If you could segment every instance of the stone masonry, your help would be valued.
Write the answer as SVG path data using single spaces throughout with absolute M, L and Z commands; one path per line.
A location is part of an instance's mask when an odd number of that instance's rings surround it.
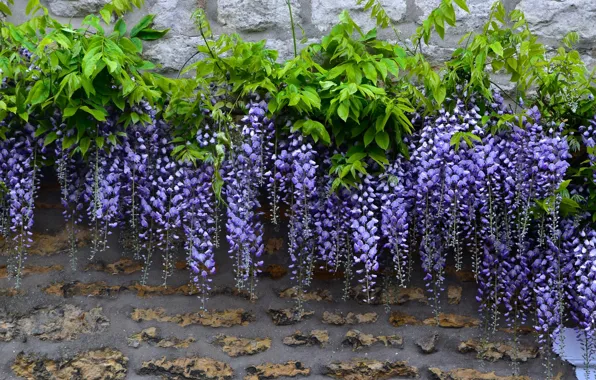
M 293 54 L 289 16 L 286 0 L 147 0 L 144 9 L 128 16 L 130 26 L 147 13 L 156 14 L 156 27 L 172 29 L 163 40 L 147 44 L 144 53 L 146 57 L 160 64 L 163 73 L 177 73 L 187 59 L 193 55 L 201 39 L 191 20 L 191 14 L 199 7 L 206 10 L 215 34 L 236 33 L 249 40 L 267 40 L 267 46 L 279 51 L 280 60 L 290 58 Z M 579 48 L 586 63 L 590 66 L 596 65 L 596 0 L 503 0 L 509 10 L 517 8 L 524 12 L 533 31 L 550 47 L 556 47 L 565 34 L 571 31 L 577 31 L 581 38 Z M 295 22 L 302 27 L 307 43 L 318 41 L 336 22 L 341 11 L 346 9 L 365 30 L 374 27 L 374 23 L 355 0 L 291 0 Z M 435 62 L 440 62 L 449 57 L 461 36 L 470 31 L 479 29 L 486 22 L 493 0 L 468 0 L 470 14 L 458 11 L 458 26 L 447 30 L 445 41 L 434 38 L 424 52 Z M 439 4 L 441 0 L 381 0 L 405 41 L 426 16 Z M 42 0 L 53 15 L 64 21 L 72 20 L 73 24 L 78 24 L 86 14 L 98 11 L 108 0 Z M 27 0 L 17 0 L 11 21 L 18 22 L 25 18 L 24 10 Z M 380 35 L 390 40 L 396 38 L 391 30 L 383 30 Z M 298 39 L 302 39 L 301 30 L 297 28 Z

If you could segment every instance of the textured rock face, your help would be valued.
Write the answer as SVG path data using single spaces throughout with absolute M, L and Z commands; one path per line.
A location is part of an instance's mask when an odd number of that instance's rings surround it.
M 216 345 L 221 346 L 224 353 L 231 357 L 254 355 L 268 350 L 271 346 L 272 342 L 270 338 L 242 338 L 220 334 L 216 338 L 212 343 Z
M 48 3 L 49 8 L 54 15 L 65 17 L 83 17 L 90 13 L 98 12 L 106 4 L 110 2 L 110 0 L 49 0 Z
M 218 21 L 222 24 L 238 31 L 249 32 L 255 32 L 262 31 L 273 28 L 278 28 L 289 27 L 290 23 L 288 8 L 285 1 L 269 0 L 219 0 L 217 9 L 218 11 Z M 296 0 L 292 0 L 292 9 L 295 22 L 300 22 L 300 3 Z
M 429 368 L 429 372 L 431 373 L 432 379 L 443 380 L 530 380 L 530 378 L 526 376 L 501 376 L 497 375 L 493 372 L 488 373 L 482 372 L 472 369 L 466 369 L 460 368 L 447 371 L 448 370 L 442 370 L 438 368 Z
M 156 327 L 150 327 L 132 335 L 127 339 L 129 347 L 137 348 L 144 342 L 157 347 L 164 348 L 188 348 L 191 343 L 195 342 L 195 338 L 188 338 L 183 340 L 175 337 L 163 338 L 158 335 L 158 331 Z
M 144 362 L 138 372 L 141 375 L 147 375 L 174 380 L 225 380 L 232 379 L 234 374 L 232 368 L 227 364 L 210 358 L 196 357 L 180 358 L 169 360 L 165 358 Z
M 284 326 L 296 324 L 314 315 L 314 311 L 301 311 L 294 309 L 287 308 L 285 309 L 269 309 L 267 312 L 271 318 L 273 323 L 278 326 Z
M 465 353 L 472 352 L 476 352 L 478 358 L 489 361 L 496 361 L 502 359 L 507 359 L 512 361 L 525 362 L 529 359 L 533 359 L 538 357 L 539 350 L 537 346 L 524 345 L 520 345 L 516 347 L 510 344 L 501 342 L 483 342 L 471 339 L 460 343 L 458 347 L 459 352 Z
M 329 341 L 329 335 L 327 330 L 312 330 L 309 334 L 303 333 L 298 330 L 293 334 L 284 338 L 282 342 L 286 345 L 295 347 L 296 346 L 314 346 L 316 345 L 322 347 L 326 345 Z
M 348 0 L 336 0 L 332 1 L 324 0 L 312 0 L 312 21 L 320 31 L 326 31 L 337 23 L 339 14 L 345 9 L 349 11 L 351 16 L 363 29 L 368 30 L 375 27 L 375 22 L 369 18 L 369 13 L 363 11 L 363 6 L 358 6 L 356 1 Z M 407 4 L 407 0 L 383 0 L 381 1 L 390 18 L 395 22 L 400 22 L 406 14 Z
M 27 314 L 18 316 L 9 314 L 5 315 L 0 315 L 0 341 L 8 342 L 18 337 L 22 337 L 33 336 L 41 340 L 54 341 L 65 341 L 76 339 L 82 334 L 96 334 L 105 330 L 109 325 L 109 321 L 102 313 L 102 308 L 94 308 L 87 311 L 83 310 L 76 306 L 67 304 L 62 307 L 35 309 Z
M 242 309 L 233 309 L 222 311 L 216 311 L 189 313 L 173 315 L 168 315 L 165 310 L 161 308 L 156 309 L 134 309 L 131 315 L 132 319 L 137 322 L 144 321 L 150 321 L 169 322 L 176 323 L 181 326 L 187 326 L 193 324 L 214 327 L 230 327 L 238 325 L 245 326 L 256 319 L 253 313 L 246 312 Z
M 283 364 L 264 363 L 266 364 L 247 367 L 246 371 L 248 375 L 243 378 L 246 380 L 250 380 L 273 379 L 287 377 L 310 376 L 310 368 L 305 368 L 301 362 L 291 361 Z
M 573 31 L 578 32 L 581 38 L 592 40 L 596 39 L 596 2 L 592 1 L 578 0 L 521 0 L 517 8 L 524 12 L 531 29 L 540 36 L 554 39 L 560 41 L 568 32 Z
M 267 39 L 267 47 L 278 50 L 280 60 L 293 57 L 289 14 L 286 0 L 182 0 L 147 0 L 144 9 L 130 19 L 135 21 L 142 14 L 152 13 L 156 15 L 155 28 L 170 28 L 169 32 L 164 39 L 148 43 L 144 50 L 145 57 L 158 63 L 162 72 L 175 74 L 196 51 L 196 46 L 203 42 L 191 18 L 192 13 L 198 8 L 205 8 L 215 34 L 237 32 L 248 40 Z M 596 2 L 589 0 L 502 0 L 507 9 L 517 8 L 525 12 L 531 28 L 551 46 L 556 46 L 563 36 L 570 31 L 577 31 L 582 39 L 580 46 L 582 55 L 590 65 L 595 63 L 594 52 L 586 51 L 596 43 Z M 294 22 L 304 28 L 308 43 L 316 42 L 336 24 L 341 11 L 347 10 L 355 21 L 366 31 L 376 26 L 370 15 L 370 11 L 363 11 L 363 5 L 358 5 L 356 0 L 291 0 Z M 457 27 L 448 27 L 445 40 L 435 39 L 423 50 L 432 63 L 438 63 L 448 59 L 461 36 L 470 31 L 479 29 L 487 20 L 493 0 L 467 0 L 470 13 L 456 9 Z M 380 0 L 398 30 L 403 33 L 402 38 L 407 39 L 416 26 L 420 24 L 440 2 L 440 0 Z M 73 19 L 74 24 L 79 23 L 83 17 L 91 13 L 96 13 L 110 0 L 45 0 L 52 15 Z M 274 253 L 281 249 L 278 239 L 272 239 L 267 245 L 267 252 Z M 9 21 L 21 21 L 25 19 L 24 14 L 13 15 Z M 379 33 L 390 39 L 395 37 L 388 29 Z
M 377 322 L 378 317 L 377 313 L 373 312 L 366 313 L 362 314 L 357 314 L 350 311 L 345 317 L 340 313 L 333 313 L 325 311 L 323 314 L 322 322 L 326 324 L 338 325 L 339 326 L 347 324 L 349 325 L 360 324 L 368 324 Z
M 345 362 L 335 362 L 326 366 L 326 376 L 340 379 L 351 380 L 387 379 L 398 377 L 403 378 L 416 378 L 418 375 L 418 369 L 408 365 L 405 361 L 389 362 L 382 362 L 377 360 L 367 359 L 352 359 L 351 361 Z
M 127 372 L 128 358 L 124 356 L 121 352 L 110 348 L 96 350 L 83 353 L 71 359 L 52 360 L 43 358 L 36 355 L 26 355 L 22 352 L 17 356 L 12 368 L 13 372 L 18 376 L 30 380 L 70 380 L 74 379 L 97 380 L 118 380 L 126 378 Z

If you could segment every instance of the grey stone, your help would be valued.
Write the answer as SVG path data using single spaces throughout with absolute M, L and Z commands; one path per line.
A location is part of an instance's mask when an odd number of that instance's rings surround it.
M 110 0 L 48 0 L 48 6 L 51 12 L 56 16 L 69 17 L 83 17 L 89 14 L 96 13 L 106 4 L 110 2 Z
M 197 51 L 197 46 L 204 43 L 200 37 L 191 37 L 180 35 L 155 41 L 156 42 L 147 43 L 143 54 L 145 58 L 161 65 L 160 72 L 169 73 L 178 72 L 187 60 L 193 56 Z M 193 58 L 189 63 L 191 63 L 199 59 L 200 55 Z
M 432 353 L 436 351 L 436 346 L 439 337 L 437 333 L 434 333 L 434 334 L 424 337 L 421 338 L 416 341 L 416 344 L 420 349 L 423 353 L 428 354 Z
M 524 12 L 532 31 L 542 37 L 560 40 L 570 31 L 574 31 L 578 33 L 582 39 L 592 39 L 596 38 L 596 2 L 583 0 L 521 0 L 517 8 Z
M 327 31 L 339 21 L 338 17 L 343 10 L 347 10 L 358 25 L 365 31 L 372 29 L 376 26 L 376 22 L 370 16 L 370 11 L 363 11 L 364 5 L 357 5 L 356 0 L 336 0 L 332 1 L 326 0 L 312 0 L 312 22 L 319 31 Z M 407 4 L 407 0 L 381 0 L 381 3 L 392 21 L 397 22 L 402 20 L 406 14 Z
M 191 16 L 197 9 L 202 7 L 201 1 L 193 0 L 157 0 L 148 8 L 148 14 L 155 14 L 154 24 L 154 28 L 159 29 L 171 28 L 169 34 L 173 36 L 179 35 L 194 36 L 199 35 Z
M 217 8 L 218 14 L 218 21 L 225 26 L 238 31 L 251 32 L 263 31 L 269 29 L 279 27 L 290 31 L 290 23 L 289 10 L 286 4 L 285 0 L 219 0 Z M 293 18 L 296 23 L 300 23 L 300 2 L 297 0 L 291 0 Z

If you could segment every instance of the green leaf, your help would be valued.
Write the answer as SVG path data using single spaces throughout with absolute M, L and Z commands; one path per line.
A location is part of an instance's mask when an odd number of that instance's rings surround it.
M 498 40 L 490 45 L 491 49 L 495 52 L 494 53 L 501 57 L 503 57 L 503 48 L 500 42 Z
M 365 146 L 367 146 L 375 139 L 376 133 L 375 127 L 372 126 L 368 128 L 364 136 L 364 142 Z
M 142 40 L 149 41 L 157 40 L 161 38 L 168 33 L 170 29 L 158 30 L 151 29 L 147 28 L 140 31 L 136 34 L 136 37 Z
M 92 109 L 87 106 L 81 106 L 80 109 L 92 115 L 96 120 L 101 121 L 105 121 L 106 119 L 106 111 L 102 109 Z
M 456 4 L 463 10 L 468 13 L 470 12 L 466 2 L 466 0 L 454 0 L 455 4 Z
M 347 121 L 349 114 L 349 108 L 347 104 L 348 103 L 344 101 L 339 105 L 338 110 L 337 112 L 339 117 L 345 122 Z
M 130 33 L 130 37 L 133 38 L 142 30 L 146 28 L 152 24 L 155 17 L 155 15 L 148 15 L 144 17 L 131 29 Z
M 31 90 L 27 99 L 27 103 L 34 105 L 39 104 L 47 100 L 50 94 L 50 89 L 48 85 L 48 81 L 44 80 L 38 80 Z
M 117 22 L 115 23 L 114 30 L 115 31 L 119 34 L 120 37 L 124 36 L 126 34 L 127 28 L 126 24 L 123 18 L 119 18 Z
M 1 2 L 0 3 L 0 12 L 8 16 L 12 16 L 12 13 L 9 7 L 5 4 Z
M 383 131 L 382 132 L 378 132 L 375 136 L 375 141 L 379 147 L 383 149 L 383 150 L 387 150 L 389 146 L 390 142 L 389 134 L 387 132 Z
M 46 137 L 44 140 L 44 146 L 47 146 L 56 140 L 57 140 L 58 136 L 56 132 L 50 132 Z
M 81 139 L 79 143 L 79 148 L 83 156 L 86 154 L 90 146 L 91 142 L 90 138 L 89 137 L 85 137 Z

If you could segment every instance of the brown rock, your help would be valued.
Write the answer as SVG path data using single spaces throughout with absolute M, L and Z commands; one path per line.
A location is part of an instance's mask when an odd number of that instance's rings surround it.
M 367 347 L 369 347 L 376 343 L 382 343 L 386 346 L 403 347 L 403 339 L 400 335 L 385 336 L 381 336 L 375 337 L 371 334 L 366 334 L 358 330 L 351 329 L 347 332 L 343 339 L 342 344 L 346 345 L 351 346 L 353 350 L 358 350 Z
M 521 345 L 517 347 L 503 342 L 482 342 L 474 339 L 470 339 L 459 344 L 458 351 L 462 353 L 476 352 L 479 359 L 490 361 L 496 361 L 504 358 L 512 361 L 525 362 L 529 359 L 537 358 L 539 351 L 537 346 Z
M 423 323 L 416 318 L 416 317 L 403 313 L 399 311 L 395 311 L 390 314 L 389 323 L 395 327 L 399 327 L 407 325 L 419 325 Z
M 388 379 L 396 377 L 403 377 L 414 378 L 418 376 L 418 369 L 409 365 L 404 361 L 388 362 L 390 361 L 383 362 L 370 359 L 361 359 L 355 358 L 350 361 L 342 362 L 334 362 L 326 366 L 326 370 L 325 374 L 330 377 L 346 380 L 359 380 L 382 379 Z
M 427 304 L 428 302 L 427 298 L 422 288 L 404 288 L 398 287 L 397 290 L 396 304 L 401 305 L 411 301 L 416 302 Z
M 266 244 L 265 247 L 265 251 L 269 254 L 273 254 L 280 250 L 283 246 L 284 240 L 283 238 L 271 238 L 269 239 L 268 239 Z
M 437 333 L 424 337 L 421 338 L 416 341 L 416 345 L 420 348 L 423 353 L 428 354 L 432 353 L 436 351 L 436 344 L 438 341 L 439 336 Z
M 527 376 L 497 376 L 494 372 L 486 373 L 481 372 L 474 369 L 464 369 L 460 368 L 447 371 L 436 368 L 428 368 L 431 374 L 433 379 L 444 380 L 532 380 Z
M 183 340 L 175 337 L 165 338 L 158 336 L 157 329 L 156 327 L 150 327 L 132 335 L 128 339 L 128 345 L 135 348 L 138 348 L 142 342 L 146 342 L 153 346 L 164 348 L 188 348 L 191 343 L 195 342 L 195 339 L 191 337 Z
M 95 296 L 99 297 L 104 296 L 117 296 L 122 290 L 126 290 L 126 287 L 117 285 L 111 286 L 104 282 L 84 283 L 77 281 L 66 283 L 56 283 L 45 288 L 42 290 L 47 294 L 59 296 L 66 298 L 70 298 L 74 296 Z
M 345 318 L 342 313 L 332 313 L 326 311 L 323 315 L 322 321 L 323 323 L 341 326 L 346 324 L 350 325 L 359 324 L 365 324 L 374 323 L 377 321 L 378 317 L 377 313 L 372 312 L 361 314 L 357 314 L 350 311 Z
M 56 271 L 63 271 L 64 269 L 63 265 L 40 266 L 32 265 L 28 265 L 23 268 L 21 272 L 21 276 L 26 276 L 30 274 L 42 274 L 51 272 Z M 10 277 L 9 276 L 8 270 L 6 265 L 0 265 L 0 279 L 6 278 Z
M 70 248 L 70 244 L 68 232 L 65 228 L 55 235 L 33 233 L 31 246 L 28 250 L 27 253 L 31 255 L 48 256 L 57 254 L 65 251 Z M 85 229 L 77 232 L 77 246 L 80 248 L 88 245 L 91 239 L 90 231 Z M 10 251 L 8 247 L 9 242 L 0 238 L 0 255 L 7 255 Z
M 438 326 L 445 328 L 454 328 L 477 327 L 480 325 L 480 321 L 478 319 L 466 316 L 454 314 L 439 313 L 439 317 Z M 437 326 L 437 322 L 436 318 L 432 317 L 424 320 L 423 323 L 424 325 Z
M 109 325 L 109 321 L 105 316 L 101 314 L 102 308 L 94 308 L 88 311 L 84 311 L 76 306 L 67 304 L 63 306 L 51 308 L 43 308 L 35 309 L 28 314 L 19 316 L 11 315 L 0 316 L 0 341 L 9 341 L 14 339 L 19 336 L 34 336 L 41 340 L 59 341 L 76 339 L 80 334 L 96 334 L 105 330 Z
M 282 377 L 287 377 L 310 376 L 310 368 L 305 368 L 301 362 L 294 361 L 290 361 L 282 364 L 267 363 L 260 365 L 247 367 L 246 370 L 247 374 L 244 378 L 244 380 L 253 380 L 274 379 Z
M 173 315 L 167 315 L 165 309 L 161 308 L 151 309 L 139 309 L 135 308 L 130 317 L 137 322 L 146 321 L 172 322 L 184 327 L 193 324 L 214 327 L 230 327 L 238 325 L 245 326 L 254 321 L 255 317 L 253 313 L 244 311 L 243 309 L 230 309 L 222 311 L 202 311 L 198 312 Z
M 299 310 L 295 308 L 286 308 L 284 309 L 269 309 L 267 312 L 271 318 L 273 323 L 278 326 L 283 326 L 296 324 L 314 315 L 314 311 L 309 311 Z
M 500 331 L 510 334 L 524 335 L 528 335 L 533 333 L 537 330 L 529 326 L 519 326 L 515 328 L 499 328 L 499 332 Z
M 470 270 L 459 270 L 458 272 L 454 266 L 447 266 L 446 269 L 446 273 L 456 277 L 460 282 L 476 282 L 476 277 L 474 272 Z
M 196 295 L 200 293 L 198 289 L 192 284 L 187 284 L 176 287 L 166 286 L 168 287 L 160 286 L 142 285 L 139 283 L 126 287 L 131 291 L 136 292 L 136 295 L 143 298 L 148 297 L 156 296 L 179 295 L 183 295 L 187 296 Z
M 293 334 L 282 339 L 284 344 L 290 346 L 313 346 L 317 345 L 321 347 L 325 346 L 329 340 L 329 336 L 327 330 L 313 330 L 308 334 L 304 334 L 298 330 Z
M 19 295 L 25 294 L 26 293 L 22 290 L 14 288 L 0 288 L 0 297 L 13 297 Z
M 21 352 L 17 357 L 12 367 L 13 372 L 20 377 L 31 380 L 70 380 L 74 379 L 97 380 L 117 380 L 126 378 L 127 372 L 128 358 L 124 356 L 121 352 L 110 348 L 91 351 L 80 354 L 73 358 L 56 361 L 39 357 L 36 355 L 26 355 Z
M 209 358 L 194 357 L 180 358 L 169 360 L 164 357 L 160 359 L 144 362 L 138 372 L 141 375 L 147 375 L 164 378 L 170 380 L 227 380 L 233 378 L 233 369 L 226 363 Z
M 272 342 L 270 338 L 241 338 L 232 336 L 228 336 L 223 334 L 219 334 L 212 343 L 222 347 L 223 352 L 232 357 L 254 355 L 268 350 L 271 346 Z
M 130 259 L 131 258 L 123 258 L 115 262 L 107 264 L 102 261 L 95 263 L 90 264 L 85 267 L 85 271 L 91 271 L 89 270 L 105 272 L 113 275 L 122 274 L 126 275 L 131 274 L 142 271 L 143 266 L 142 262 Z
M 288 272 L 287 268 L 284 267 L 278 264 L 270 264 L 259 274 L 264 277 L 269 277 L 275 280 L 279 279 L 284 277 Z
M 462 287 L 460 286 L 456 286 L 450 285 L 447 292 L 448 296 L 448 303 L 451 304 L 458 304 L 461 302 L 462 292 Z
M 343 279 L 345 274 L 341 271 L 337 271 L 332 268 L 324 267 L 315 267 L 313 270 L 313 278 L 317 280 L 329 281 L 339 279 Z
M 300 293 L 297 287 L 291 287 L 280 292 L 279 295 L 280 298 L 287 298 L 296 299 L 300 298 L 304 301 L 323 301 L 332 302 L 333 298 L 329 290 L 326 289 L 322 290 L 316 290 L 312 292 L 304 292 Z

